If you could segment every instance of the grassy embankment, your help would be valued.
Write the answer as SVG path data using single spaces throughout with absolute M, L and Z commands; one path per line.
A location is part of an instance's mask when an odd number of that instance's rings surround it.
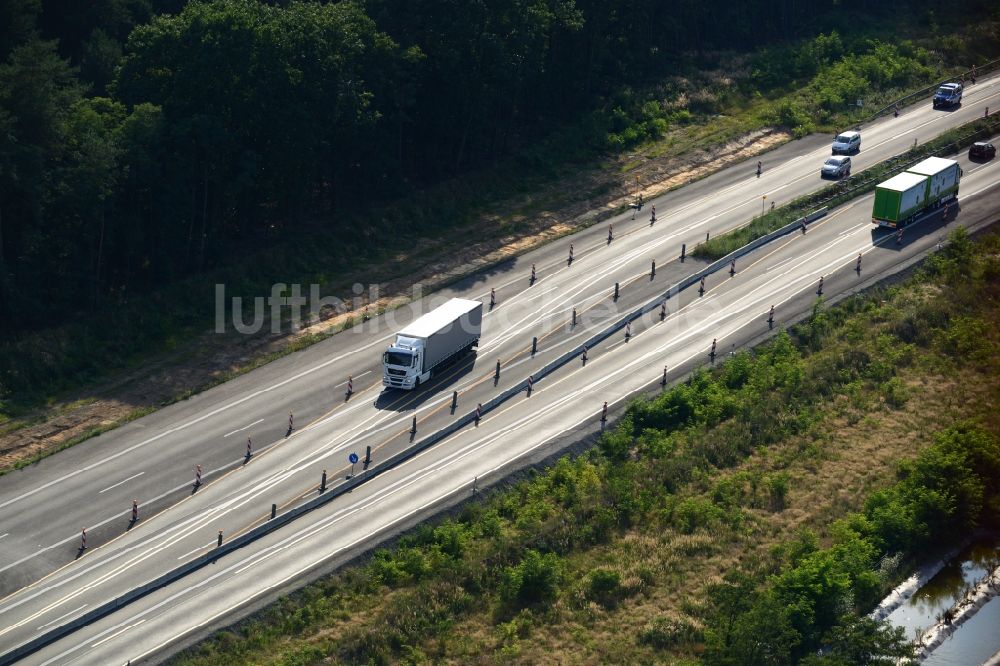
M 858 663 L 859 654 L 903 655 L 908 649 L 901 635 L 858 619 L 918 561 L 932 556 L 978 526 L 996 525 L 1000 514 L 1000 331 L 1000 236 L 993 234 L 973 244 L 961 230 L 906 283 L 852 298 L 829 310 L 818 303 L 812 316 L 788 333 L 627 409 L 625 416 L 589 451 L 465 505 L 457 516 L 423 526 L 362 564 L 346 567 L 174 658 L 174 664 L 445 663 L 790 663 Z M 828 662 L 809 656 L 819 644 L 834 646 Z
M 88 399 L 88 387 L 117 378 L 154 360 L 172 364 L 197 363 L 220 345 L 204 333 L 212 326 L 213 284 L 226 283 L 229 295 L 265 295 L 274 281 L 321 285 L 323 293 L 349 295 L 352 283 L 403 283 L 446 256 L 460 256 L 472 236 L 487 250 L 548 226 L 584 198 L 598 208 L 610 198 L 627 195 L 644 162 L 667 155 L 681 158 L 763 127 L 785 126 L 797 134 L 834 130 L 910 90 L 917 89 L 989 53 L 991 22 L 970 27 L 912 26 L 909 30 L 916 42 L 901 41 L 898 28 L 883 34 L 876 25 L 835 38 L 829 35 L 754 54 L 705 54 L 677 66 L 678 76 L 644 90 L 624 90 L 566 129 L 498 166 L 413 195 L 410 199 L 357 213 L 357 229 L 367 229 L 367 235 L 347 240 L 324 232 L 319 224 L 305 232 L 310 240 L 252 249 L 242 260 L 147 295 L 124 297 L 91 315 L 73 316 L 66 324 L 0 342 L 0 432 L 8 432 L 49 415 L 51 406 L 66 407 L 67 397 Z M 125 421 L 323 338 L 318 335 L 295 339 L 284 348 L 198 380 L 195 385 L 149 404 L 139 404 Z M 118 425 L 117 420 L 62 443 L 62 448 Z M 860 111 L 848 103 L 863 91 L 868 106 Z M 899 44 L 895 47 L 867 41 L 880 38 Z
M 699 244 L 690 253 L 695 257 L 715 261 L 761 237 L 811 213 L 821 206 L 836 207 L 851 199 L 873 191 L 877 184 L 902 171 L 904 167 L 930 155 L 942 156 L 956 153 L 977 141 L 992 137 L 1000 130 L 1000 115 L 995 114 L 987 118 L 981 118 L 947 131 L 924 144 L 916 147 L 897 157 L 880 163 L 811 194 L 799 198 L 760 216 L 755 216 L 749 224 Z

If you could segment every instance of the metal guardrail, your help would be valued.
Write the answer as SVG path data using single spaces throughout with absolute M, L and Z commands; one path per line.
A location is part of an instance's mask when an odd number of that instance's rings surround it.
M 955 81 L 957 77 L 971 82 L 972 68 L 954 77 L 948 78 L 909 94 L 892 102 L 859 121 L 855 126 L 859 129 L 864 124 L 872 121 L 879 117 L 892 111 L 898 106 L 905 106 L 908 102 L 931 93 L 943 84 Z M 1000 59 L 996 59 L 975 67 L 977 79 L 1000 67 Z

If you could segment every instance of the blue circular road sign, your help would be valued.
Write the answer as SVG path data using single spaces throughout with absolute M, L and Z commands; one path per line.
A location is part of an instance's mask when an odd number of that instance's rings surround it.
M 352 465 L 358 462 L 359 458 L 357 454 L 353 452 L 349 454 L 349 461 Z

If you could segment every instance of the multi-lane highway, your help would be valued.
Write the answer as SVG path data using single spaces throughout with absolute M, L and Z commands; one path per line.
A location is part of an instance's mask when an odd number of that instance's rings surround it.
M 769 154 L 759 181 L 750 164 L 735 167 L 656 201 L 657 221 L 650 225 L 648 211 L 614 220 L 615 238 L 608 244 L 604 225 L 552 245 L 315 346 L 0 481 L 0 586 L 8 596 L 0 602 L 0 646 L 15 647 L 214 547 L 219 529 L 229 538 L 267 518 L 273 502 L 282 509 L 313 496 L 323 468 L 329 471 L 332 485 L 346 473 L 346 454 L 372 446 L 374 463 L 451 420 L 451 391 L 459 391 L 461 414 L 517 382 L 697 268 L 675 260 L 681 246 L 746 221 L 760 207 L 762 195 L 780 202 L 819 187 L 818 168 L 828 153 L 828 140 L 814 136 Z M 592 424 L 603 400 L 614 404 L 656 382 L 666 364 L 677 374 L 706 361 L 711 338 L 718 338 L 721 352 L 768 332 L 762 313 L 775 303 L 778 326 L 808 310 L 821 275 L 828 294 L 853 289 L 934 246 L 943 231 L 935 218 L 908 232 L 903 245 L 873 235 L 867 220 L 871 198 L 865 197 L 816 223 L 807 235 L 793 235 L 740 260 L 736 277 L 723 273 L 710 277 L 704 297 L 689 289 L 671 300 L 666 320 L 653 317 L 634 324 L 629 342 L 618 336 L 590 351 L 587 364 L 573 363 L 513 400 L 413 460 L 241 550 L 34 654 L 30 663 L 111 663 L 151 653 L 292 582 L 302 572 L 329 565 L 470 488 L 472 481 L 551 448 L 581 423 Z M 482 299 L 495 287 L 499 303 L 486 315 L 480 352 L 414 394 L 381 394 L 380 353 L 396 328 L 453 294 Z M 990 79 L 971 89 L 961 110 L 949 114 L 921 105 L 867 128 L 855 171 L 982 113 L 1000 94 L 1000 86 Z M 976 209 L 990 211 L 989 189 L 1000 177 L 994 163 L 965 166 L 959 223 L 987 218 Z M 193 493 L 194 464 L 203 464 L 205 484 Z M 245 434 L 254 437 L 255 456 L 244 465 Z M 141 499 L 141 519 L 130 525 L 131 498 Z M 88 527 L 88 551 L 79 552 L 80 526 Z M 355 376 L 355 394 L 345 401 L 343 382 Z M 285 438 L 289 410 L 300 427 Z M 857 253 L 864 253 L 861 275 L 852 271 Z M 527 277 L 534 262 L 539 280 L 530 285 Z M 618 302 L 610 298 L 615 281 L 622 286 Z M 498 357 L 504 366 L 496 383 L 493 368 Z M 538 354 L 530 356 L 532 337 L 539 338 Z M 570 242 L 575 250 L 573 264 L 566 262 Z M 416 436 L 409 433 L 413 416 L 419 422 Z M 575 307 L 578 325 L 569 324 Z M 151 510 L 174 505 L 154 516 Z

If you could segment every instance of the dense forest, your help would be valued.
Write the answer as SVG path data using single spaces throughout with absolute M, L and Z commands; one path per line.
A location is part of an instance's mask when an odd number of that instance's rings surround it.
M 356 233 L 353 221 L 375 202 L 391 201 L 438 182 L 517 156 L 525 147 L 568 125 L 582 127 L 580 142 L 607 135 L 617 121 L 614 113 L 594 114 L 608 96 L 660 79 L 691 59 L 720 50 L 758 50 L 757 86 L 784 87 L 837 57 L 840 41 L 832 38 L 794 60 L 767 59 L 767 49 L 840 26 L 849 32 L 858 12 L 890 17 L 899 3 L 851 0 L 821 6 L 799 0 L 728 0 L 713 3 L 604 0 L 362 0 L 339 2 L 231 0 L 6 0 L 0 4 L 0 329 L 11 335 L 50 325 L 68 314 L 96 309 L 245 255 L 265 243 L 299 241 L 316 225 L 347 236 Z M 907 3 L 913 14 L 932 17 L 953 7 L 937 0 Z

